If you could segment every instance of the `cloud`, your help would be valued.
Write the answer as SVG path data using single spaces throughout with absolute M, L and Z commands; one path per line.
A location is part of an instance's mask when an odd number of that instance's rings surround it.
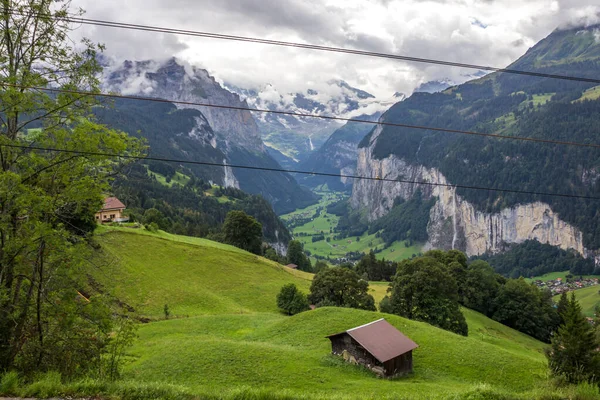
M 502 67 L 514 61 L 528 49 L 555 29 L 597 23 L 600 10 L 596 0 L 291 0 L 129 0 L 73 0 L 73 4 L 88 10 L 87 17 L 184 29 L 318 44 L 322 45 Z M 423 82 L 446 78 L 457 81 L 474 72 L 470 70 L 368 57 L 265 45 L 97 27 L 81 26 L 76 33 L 106 44 L 108 54 L 117 59 L 148 59 L 163 60 L 174 55 L 206 69 L 218 79 L 248 89 L 261 89 L 271 82 L 280 93 L 304 92 L 309 88 L 317 90 L 322 98 L 339 96 L 334 85 L 326 85 L 332 79 L 343 80 L 381 98 L 388 98 L 396 91 L 408 93 Z

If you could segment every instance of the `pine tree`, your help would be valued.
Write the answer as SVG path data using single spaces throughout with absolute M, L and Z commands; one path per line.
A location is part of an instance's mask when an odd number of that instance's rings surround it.
M 569 301 L 566 292 L 563 292 L 560 297 L 560 299 L 557 305 L 557 311 L 559 315 L 561 323 L 562 325 L 564 322 L 563 315 L 566 311 L 568 307 Z
M 581 307 L 572 293 L 562 317 L 564 321 L 553 338 L 551 348 L 547 355 L 551 372 L 554 376 L 564 376 L 568 382 L 573 383 L 588 381 L 597 381 L 600 376 L 600 355 L 598 351 L 599 343 L 593 327 L 588 322 L 581 312 Z

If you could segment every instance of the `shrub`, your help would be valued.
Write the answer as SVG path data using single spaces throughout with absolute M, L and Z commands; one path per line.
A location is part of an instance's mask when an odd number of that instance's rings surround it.
M 20 381 L 18 373 L 14 371 L 10 371 L 1 376 L 0 383 L 0 395 L 4 395 L 11 396 L 9 395 L 17 396 L 18 392 Z

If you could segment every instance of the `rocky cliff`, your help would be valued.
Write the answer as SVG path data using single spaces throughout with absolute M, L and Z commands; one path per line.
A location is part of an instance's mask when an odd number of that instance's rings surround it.
M 408 200 L 418 189 L 427 197 L 435 196 L 437 200 L 431 210 L 427 231 L 430 238 L 425 248 L 458 249 L 464 251 L 470 256 L 490 252 L 494 253 L 502 251 L 509 244 L 523 242 L 528 239 L 533 239 L 566 249 L 571 248 L 582 254 L 588 254 L 583 244 L 583 235 L 578 229 L 561 220 L 548 204 L 537 202 L 516 205 L 496 213 L 486 213 L 478 210 L 470 203 L 456 194 L 456 188 L 451 186 L 444 175 L 437 169 L 409 163 L 394 155 L 381 159 L 373 158 L 373 149 L 382 130 L 379 126 L 371 135 L 368 146 L 359 149 L 356 174 L 362 176 L 427 182 L 435 185 L 421 185 L 369 180 L 359 180 L 354 183 L 351 204 L 353 208 L 366 210 L 369 220 L 374 220 L 386 214 L 392 208 L 395 198 L 400 197 Z

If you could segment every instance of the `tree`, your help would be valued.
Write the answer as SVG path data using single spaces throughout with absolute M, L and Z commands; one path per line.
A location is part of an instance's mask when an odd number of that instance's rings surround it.
M 446 266 L 437 259 L 429 256 L 425 256 L 406 261 L 399 263 L 396 276 L 391 285 L 391 295 L 390 300 L 393 313 L 411 319 L 422 321 L 465 336 L 468 334 L 468 327 L 464 317 L 459 309 L 457 284 L 454 278 Z
M 289 315 L 294 315 L 301 312 L 309 309 L 308 301 L 306 295 L 300 292 L 297 288 L 295 284 L 291 283 L 283 286 L 278 294 L 276 299 L 278 307 L 284 312 Z
M 588 323 L 581 310 L 573 292 L 562 315 L 564 321 L 552 339 L 551 347 L 547 354 L 551 373 L 556 376 L 564 376 L 569 383 L 590 382 L 597 382 L 600 377 L 600 354 L 598 350 L 600 345 L 593 327 Z
M 317 260 L 313 268 L 313 272 L 316 273 L 320 272 L 322 270 L 329 268 L 328 264 L 326 262 L 319 260 Z
M 111 179 L 124 164 L 120 159 L 64 152 L 40 151 L 32 147 L 53 148 L 95 153 L 114 153 L 129 156 L 142 155 L 144 149 L 140 142 L 95 122 L 91 116 L 91 107 L 98 104 L 94 96 L 63 92 L 51 93 L 31 87 L 98 92 L 101 67 L 97 60 L 97 52 L 102 48 L 85 39 L 75 50 L 69 38 L 70 23 L 63 18 L 69 14 L 68 2 L 53 0 L 3 0 L 0 19 L 0 145 L 0 240 L 0 371 L 15 369 L 27 374 L 42 370 L 57 370 L 66 377 L 99 365 L 107 345 L 115 313 L 100 297 L 93 296 L 83 303 L 75 300 L 78 291 L 89 289 L 87 274 L 89 250 L 88 242 L 94 227 L 94 214 L 102 206 L 104 194 L 109 192 Z
M 556 327 L 558 320 L 558 316 L 553 306 L 551 298 L 548 293 L 542 292 L 535 286 L 526 282 L 523 278 L 518 279 L 510 279 L 499 289 L 498 294 L 494 302 L 494 312 L 491 317 L 499 322 L 543 341 L 549 342 L 552 332 Z
M 347 307 L 376 311 L 375 303 L 373 297 L 368 294 L 368 282 L 359 278 L 356 272 L 346 268 L 336 267 L 325 269 L 316 274 L 312 282 L 310 290 L 309 301 L 318 307 L 328 305 L 328 306 Z
M 299 269 L 304 271 L 311 272 L 312 270 L 312 266 L 310 260 L 304 252 L 302 243 L 296 240 L 292 240 L 288 243 L 287 256 L 289 263 L 297 265 Z
M 463 304 L 467 307 L 482 313 L 489 317 L 493 311 L 493 302 L 500 287 L 498 282 L 497 275 L 491 266 L 487 262 L 480 260 L 475 260 L 467 268 L 464 279 L 463 292 Z
M 262 226 L 255 218 L 248 215 L 242 211 L 237 210 L 235 211 L 230 211 L 227 215 L 223 227 L 224 241 L 227 243 L 255 254 L 261 254 L 262 238 Z
M 569 300 L 567 294 L 567 292 L 563 292 L 560 297 L 559 301 L 557 304 L 557 312 L 559 316 L 562 325 L 563 323 L 564 325 L 564 320 L 563 316 L 567 310 L 569 305 Z

